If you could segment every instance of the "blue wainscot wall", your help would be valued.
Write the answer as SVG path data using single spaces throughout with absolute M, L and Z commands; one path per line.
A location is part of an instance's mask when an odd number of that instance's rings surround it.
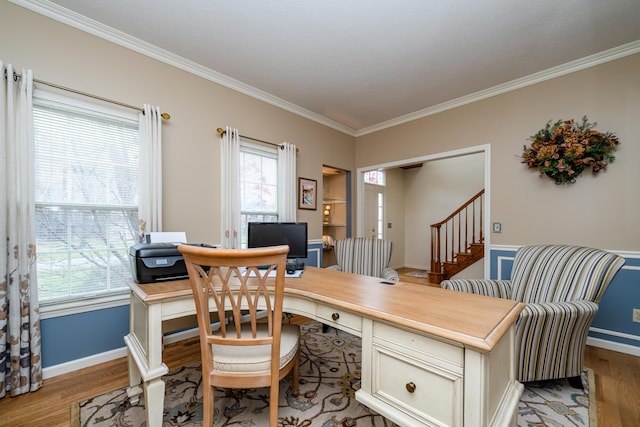
M 87 366 L 126 355 L 126 349 L 124 345 L 124 336 L 128 334 L 129 328 L 129 303 L 123 305 L 57 317 L 45 318 L 41 319 L 42 342 L 41 340 L 42 358 L 45 378 L 57 375 Z M 321 267 L 322 263 L 322 242 L 309 242 L 308 257 L 304 261 L 306 265 Z
M 611 252 L 617 253 L 625 258 L 625 264 L 615 277 L 605 293 L 600 303 L 599 310 L 591 326 L 587 344 L 612 350 L 640 356 L 640 323 L 632 322 L 632 309 L 640 307 L 640 253 L 623 252 L 611 250 Z M 492 247 L 490 259 L 490 278 L 495 279 L 509 279 L 517 247 Z

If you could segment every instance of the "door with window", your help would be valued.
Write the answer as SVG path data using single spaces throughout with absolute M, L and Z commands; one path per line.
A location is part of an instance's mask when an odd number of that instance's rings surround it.
M 385 230 L 384 226 L 385 220 L 385 175 L 383 171 L 364 172 L 364 237 L 383 239 L 385 238 Z

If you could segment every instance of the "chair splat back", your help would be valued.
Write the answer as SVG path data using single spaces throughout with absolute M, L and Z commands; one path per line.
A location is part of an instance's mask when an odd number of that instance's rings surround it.
M 243 345 L 251 345 L 270 344 L 273 336 L 273 309 L 266 282 L 271 272 L 275 270 L 276 265 L 270 265 L 266 270 L 253 267 L 246 268 L 230 267 L 211 267 L 205 280 L 209 297 L 215 302 L 218 313 L 230 313 L 231 323 L 221 322 L 220 327 L 220 336 L 215 335 L 211 337 L 210 342 L 217 344 L 224 344 L 230 340 L 237 339 L 243 340 Z M 258 337 L 257 330 L 258 311 L 260 311 L 268 326 L 268 337 Z M 243 320 L 248 317 L 250 328 L 242 328 Z M 248 312 L 248 316 L 243 314 Z
M 213 425 L 214 407 L 214 387 L 230 388 L 251 388 L 270 387 L 269 425 L 273 427 L 277 425 L 279 381 L 290 372 L 293 374 L 292 395 L 298 395 L 299 349 L 300 332 L 298 325 L 283 325 L 283 302 L 285 281 L 286 259 L 289 249 L 287 245 L 242 250 L 234 249 L 217 249 L 180 245 L 179 249 L 185 260 L 194 297 L 199 328 L 203 378 L 203 425 L 209 426 Z M 219 320 L 219 329 L 212 331 L 210 313 L 216 313 Z

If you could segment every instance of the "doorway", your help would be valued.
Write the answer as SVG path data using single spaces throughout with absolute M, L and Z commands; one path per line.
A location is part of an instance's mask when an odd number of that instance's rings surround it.
M 338 239 L 344 239 L 351 236 L 351 172 L 346 170 L 325 165 L 323 165 L 322 210 L 323 244 L 322 266 L 327 267 L 336 263 L 336 259 L 334 251 L 334 241 Z
M 463 203 L 480 189 L 485 188 L 483 226 L 484 230 L 490 230 L 490 176 L 489 172 L 490 158 L 490 144 L 468 148 L 359 168 L 357 172 L 357 236 L 367 236 L 371 235 L 371 223 L 377 212 L 366 184 L 365 173 L 372 171 L 386 171 L 388 181 L 384 198 L 385 212 L 383 221 L 385 238 L 395 241 L 390 266 L 395 267 L 407 267 L 419 269 L 428 269 L 430 256 L 430 224 L 442 220 L 449 212 L 442 218 L 428 218 L 438 209 L 445 209 L 441 206 L 453 202 L 453 193 L 449 193 L 447 187 L 452 181 L 461 180 L 461 175 L 472 174 L 467 166 L 473 163 L 475 187 L 469 190 L 469 194 L 464 193 L 458 204 Z M 484 262 L 480 262 L 476 268 L 483 271 L 474 271 L 475 277 L 485 276 L 489 271 L 490 232 L 484 234 Z M 428 173 L 428 181 L 416 179 Z M 463 166 L 456 166 L 457 161 L 467 164 Z M 433 170 L 439 170 L 439 174 L 435 175 Z M 436 198 L 432 198 L 435 192 Z

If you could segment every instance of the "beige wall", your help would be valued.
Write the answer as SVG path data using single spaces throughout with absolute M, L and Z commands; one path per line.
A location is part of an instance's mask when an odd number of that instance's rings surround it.
M 287 141 L 298 145 L 298 175 L 322 182 L 322 164 L 328 164 L 347 170 L 354 170 L 355 139 L 347 135 L 132 51 L 4 1 L 0 3 L 0 59 L 19 68 L 31 68 L 36 78 L 139 107 L 145 103 L 156 105 L 173 116 L 163 126 L 163 176 L 164 230 L 185 230 L 190 241 L 220 243 L 220 162 L 216 127 L 236 126 L 242 134 L 273 142 Z M 321 239 L 321 211 L 299 211 L 297 220 L 309 222 L 309 239 Z
M 484 187 L 484 153 L 476 153 L 463 156 L 425 162 L 422 168 L 406 170 L 406 194 L 405 211 L 407 227 L 405 243 L 406 256 L 405 261 L 407 265 L 428 269 L 431 254 L 430 247 L 430 224 L 436 223 L 443 220 Z
M 407 253 L 405 252 L 406 246 L 405 241 L 407 234 L 407 219 L 405 215 L 407 193 L 406 195 L 405 175 L 405 171 L 398 168 L 386 170 L 386 186 L 384 195 L 385 205 L 385 238 L 393 242 L 392 255 L 389 265 L 393 267 L 402 267 L 407 265 L 406 260 Z M 391 222 L 391 228 L 386 227 Z
M 147 103 L 157 105 L 173 116 L 164 126 L 164 230 L 186 230 L 191 241 L 220 242 L 220 191 L 218 142 L 215 129 L 228 125 L 238 127 L 243 134 L 275 142 L 286 140 L 299 146 L 298 175 L 322 182 L 322 163 L 348 170 L 483 144 L 491 144 L 491 221 L 503 222 L 503 233 L 491 235 L 491 244 L 524 244 L 540 242 L 568 242 L 619 250 L 639 250 L 640 234 L 637 219 L 640 215 L 640 169 L 635 163 L 640 157 L 640 54 L 628 57 L 392 128 L 354 138 L 306 119 L 6 2 L 0 2 L 0 58 L 18 68 L 31 68 L 36 78 L 137 106 Z M 586 172 L 571 186 L 557 186 L 540 178 L 518 161 L 526 140 L 552 118 L 581 118 L 585 114 L 598 124 L 598 129 L 617 132 L 621 142 L 616 161 L 606 172 L 594 177 Z M 321 211 L 298 211 L 298 219 L 310 223 L 310 239 L 321 238 Z M 351 191 L 356 191 L 354 178 Z
M 640 192 L 637 188 L 640 181 L 640 168 L 637 163 L 640 158 L 640 54 L 631 56 L 418 120 L 356 138 L 356 164 L 360 168 L 484 144 L 491 144 L 491 183 L 490 196 L 491 222 L 502 222 L 503 233 L 491 235 L 491 245 L 516 245 L 538 243 L 573 243 L 615 250 L 640 250 Z M 526 168 L 518 159 L 528 138 L 552 119 L 579 119 L 584 115 L 598 123 L 597 130 L 615 132 L 621 140 L 616 160 L 607 171 L 594 176 L 587 171 L 572 185 L 558 186 L 547 180 L 538 178 L 537 172 Z M 391 140 L 394 148 L 388 149 Z
M 387 169 L 385 194 L 386 206 L 386 223 L 392 223 L 392 228 L 385 228 L 385 237 L 395 242 L 390 265 L 394 267 L 407 267 L 428 269 L 430 258 L 430 224 L 438 222 L 444 219 L 484 187 L 484 153 L 473 153 L 465 155 L 428 161 L 418 168 L 403 169 L 398 167 Z

